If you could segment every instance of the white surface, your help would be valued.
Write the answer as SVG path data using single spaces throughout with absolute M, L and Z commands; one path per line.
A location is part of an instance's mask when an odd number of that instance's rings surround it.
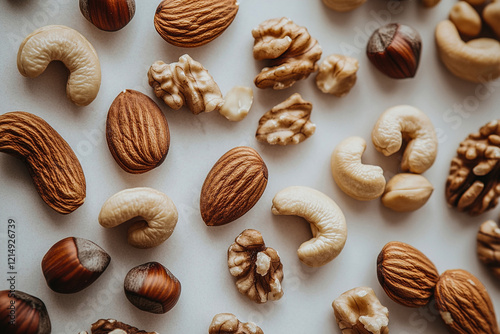
M 153 28 L 153 18 L 158 1 L 138 0 L 136 15 L 128 26 L 116 33 L 103 32 L 91 25 L 80 13 L 77 0 L 0 0 L 1 113 L 17 110 L 27 111 L 41 116 L 65 138 L 80 158 L 87 179 L 87 199 L 83 206 L 70 215 L 62 216 L 51 210 L 39 197 L 23 164 L 5 153 L 0 155 L 0 289 L 7 289 L 6 228 L 8 218 L 15 219 L 17 226 L 17 288 L 40 297 L 48 307 L 55 333 L 73 334 L 86 329 L 99 318 L 115 318 L 147 330 L 165 333 L 206 333 L 213 316 L 220 312 L 233 312 L 243 321 L 251 320 L 260 325 L 265 333 L 339 333 L 330 303 L 341 293 L 356 286 L 371 286 L 390 311 L 390 332 L 399 334 L 442 333 L 447 331 L 432 307 L 414 310 L 397 305 L 385 295 L 376 278 L 376 257 L 384 244 L 392 239 L 407 242 L 424 252 L 441 270 L 463 268 L 477 275 L 488 288 L 496 308 L 500 312 L 500 285 L 476 259 L 475 238 L 479 224 L 488 219 L 496 219 L 499 208 L 477 217 L 470 217 L 446 206 L 444 195 L 444 185 L 450 162 L 460 141 L 488 121 L 498 117 L 500 81 L 494 82 L 488 88 L 461 81 L 452 76 L 438 60 L 433 35 L 434 26 L 446 16 L 454 1 L 445 0 L 434 9 L 423 9 L 416 0 L 401 2 L 371 1 L 353 12 L 343 14 L 330 11 L 318 0 L 242 0 L 236 19 L 225 33 L 209 44 L 195 49 L 181 49 L 165 43 Z M 314 75 L 284 91 L 255 90 L 254 105 L 247 118 L 238 123 L 231 123 L 215 112 L 196 116 L 185 110 L 173 111 L 154 97 L 145 73 L 154 61 L 174 62 L 185 52 L 208 68 L 224 94 L 235 85 L 253 86 L 253 78 L 264 64 L 253 59 L 251 29 L 264 20 L 287 15 L 298 24 L 306 26 L 323 47 L 323 56 L 350 51 L 361 60 L 358 81 L 350 94 L 343 98 L 324 95 L 315 87 Z M 436 163 L 425 175 L 436 188 L 428 204 L 415 213 L 400 214 L 389 211 L 377 200 L 365 203 L 349 198 L 334 183 L 328 166 L 334 146 L 347 136 L 358 135 L 369 141 L 364 162 L 383 166 L 387 179 L 398 171 L 398 157 L 385 158 L 375 150 L 370 141 L 371 128 L 380 114 L 387 108 L 399 104 L 412 104 L 426 112 L 438 130 L 440 145 Z M 115 163 L 106 145 L 104 129 L 108 108 L 118 93 L 126 88 L 138 90 L 154 98 L 165 112 L 171 131 L 171 150 L 162 166 L 144 175 L 128 175 Z M 99 53 L 102 69 L 102 86 L 97 99 L 88 107 L 76 107 L 65 96 L 66 69 L 60 64 L 53 64 L 37 79 L 23 78 L 16 69 L 16 53 L 21 40 L 34 29 L 48 24 L 64 24 L 76 29 L 89 39 Z M 199 194 L 205 177 L 215 161 L 228 150 L 239 145 L 250 145 L 260 152 L 269 169 L 269 181 L 266 191 L 255 207 L 239 220 L 219 228 L 206 228 L 199 214 Z M 300 243 L 312 237 L 307 224 L 296 217 L 274 217 L 270 210 L 272 197 L 280 190 L 291 185 L 306 185 L 322 191 L 333 198 L 343 210 L 348 224 L 348 242 L 338 258 L 322 268 L 310 269 L 299 262 L 295 252 Z M 171 196 L 179 211 L 179 222 L 171 238 L 160 246 L 149 250 L 134 249 L 126 243 L 126 226 L 106 231 L 96 222 L 100 207 L 107 198 L 123 188 L 151 186 Z M 262 232 L 267 245 L 279 251 L 285 269 L 284 296 L 280 301 L 257 305 L 238 293 L 226 263 L 226 250 L 244 228 L 256 228 Z M 41 258 L 56 241 L 68 236 L 86 237 L 106 249 L 112 258 L 109 268 L 92 286 L 75 295 L 59 295 L 46 286 L 40 267 Z M 415 27 L 423 37 L 423 52 L 416 79 L 399 81 L 386 78 L 369 63 L 364 53 L 367 38 L 375 28 L 389 21 L 401 22 Z M 159 261 L 173 272 L 182 283 L 182 296 L 174 309 L 163 315 L 153 315 L 138 310 L 127 301 L 123 293 L 123 279 L 128 269 L 148 261 Z M 254 135 L 261 114 L 296 92 L 314 104 L 312 119 L 317 125 L 316 134 L 298 146 L 274 147 L 256 142 Z

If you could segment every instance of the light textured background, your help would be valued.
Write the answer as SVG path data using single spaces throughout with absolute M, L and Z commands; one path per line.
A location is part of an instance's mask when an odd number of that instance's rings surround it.
M 53 324 L 53 334 L 74 334 L 102 317 L 116 318 L 141 328 L 166 333 L 206 333 L 212 317 L 218 312 L 232 312 L 242 320 L 254 320 L 268 333 L 339 333 L 331 306 L 333 299 L 350 288 L 366 285 L 374 288 L 382 303 L 390 309 L 390 332 L 401 334 L 444 333 L 446 329 L 433 308 L 411 309 L 397 305 L 384 294 L 376 279 L 376 256 L 387 241 L 398 240 L 412 244 L 434 261 L 440 271 L 461 267 L 477 275 L 488 288 L 496 308 L 500 311 L 500 285 L 476 259 L 475 238 L 478 227 L 485 219 L 497 219 L 499 208 L 477 217 L 470 217 L 447 207 L 444 197 L 444 185 L 450 162 L 460 141 L 498 114 L 500 81 L 486 87 L 461 81 L 450 74 L 438 60 L 433 35 L 435 25 L 446 16 L 454 0 L 445 0 L 434 9 L 423 9 L 416 0 L 388 4 L 385 0 L 371 1 L 351 13 L 341 14 L 328 9 L 318 0 L 242 0 L 236 19 L 224 34 L 209 44 L 192 50 L 173 47 L 162 40 L 153 28 L 153 18 L 158 1 L 137 0 L 137 12 L 130 24 L 118 33 L 102 32 L 83 19 L 76 0 L 5 0 L 0 2 L 0 71 L 1 113 L 17 110 L 27 111 L 41 116 L 67 140 L 79 157 L 87 178 L 87 200 L 75 213 L 63 217 L 51 210 L 38 196 L 23 163 L 5 154 L 0 156 L 0 289 L 7 289 L 6 226 L 9 217 L 17 222 L 17 288 L 40 297 L 47 305 Z M 171 148 L 162 166 L 144 175 L 129 175 L 120 169 L 109 153 L 104 134 L 107 111 L 115 96 L 125 88 L 135 89 L 154 97 L 145 74 L 155 60 L 172 62 L 186 52 L 208 68 L 224 93 L 235 85 L 253 86 L 253 78 L 264 64 L 253 60 L 251 29 L 264 20 L 284 15 L 307 27 L 323 48 L 324 54 L 345 53 L 358 57 L 360 64 L 357 84 L 348 96 L 341 99 L 321 93 L 315 86 L 313 76 L 283 91 L 255 90 L 254 105 L 246 120 L 233 124 L 215 112 L 196 116 L 185 110 L 173 111 L 156 99 L 167 117 L 171 132 Z M 363 161 L 382 166 L 388 178 L 398 171 L 399 157 L 384 158 L 369 142 L 371 129 L 379 115 L 387 108 L 398 104 L 410 104 L 420 108 L 432 119 L 440 138 L 439 154 L 434 165 L 425 175 L 435 186 L 435 192 L 426 206 L 414 213 L 400 214 L 389 211 L 377 200 L 366 203 L 356 201 L 343 194 L 331 177 L 329 162 L 334 146 L 347 136 L 358 135 L 369 141 Z M 64 24 L 76 29 L 89 39 L 99 53 L 102 69 L 102 86 L 97 99 L 88 107 L 76 107 L 65 96 L 66 70 L 62 64 L 53 64 L 37 80 L 21 77 L 16 67 L 16 53 L 21 40 L 34 29 L 48 24 Z M 205 177 L 215 161 L 228 150 L 239 145 L 250 145 L 260 152 L 269 169 L 269 181 L 266 191 L 255 207 L 239 220 L 220 228 L 206 228 L 199 214 L 199 193 Z M 311 237 L 307 224 L 296 217 L 275 217 L 270 213 L 271 200 L 278 191 L 290 185 L 306 185 L 322 191 L 332 197 L 342 208 L 347 219 L 349 235 L 345 248 L 336 260 L 322 268 L 310 269 L 301 264 L 296 255 L 299 244 Z M 150 186 L 169 194 L 179 209 L 179 221 L 173 236 L 161 246 L 148 250 L 134 249 L 126 243 L 126 226 L 104 231 L 96 221 L 101 205 L 111 195 L 123 188 Z M 255 228 L 261 231 L 267 244 L 279 251 L 285 268 L 284 296 L 280 301 L 257 305 L 238 293 L 226 266 L 226 250 L 244 228 Z M 94 240 L 113 256 L 110 266 L 97 282 L 82 292 L 72 295 L 59 295 L 46 286 L 40 267 L 42 257 L 52 244 L 67 236 L 77 236 Z M 422 35 L 423 49 L 419 70 L 415 79 L 399 81 L 388 79 L 370 65 L 364 53 L 367 38 L 375 28 L 389 22 L 401 22 L 415 27 Z M 153 259 L 167 266 L 182 281 L 182 295 L 176 307 L 165 315 L 152 315 L 138 310 L 127 301 L 122 291 L 123 278 L 130 268 Z M 316 134 L 298 146 L 274 147 L 258 143 L 253 136 L 261 114 L 296 92 L 314 104 L 312 119 L 317 125 Z

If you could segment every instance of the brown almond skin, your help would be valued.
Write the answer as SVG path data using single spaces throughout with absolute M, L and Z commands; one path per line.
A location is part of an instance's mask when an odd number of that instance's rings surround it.
M 46 122 L 41 117 L 25 112 L 17 111 L 0 115 L 0 152 L 4 152 L 14 156 L 25 162 L 36 189 L 41 197 L 52 209 L 62 214 L 71 213 L 84 203 L 86 195 L 86 183 L 84 174 L 78 158 L 65 140 Z
M 402 305 L 415 308 L 427 305 L 432 298 L 435 286 L 439 278 L 438 272 L 435 266 L 425 255 L 415 248 L 405 243 L 393 241 L 386 244 L 378 256 L 377 263 L 377 276 L 380 284 L 389 297 L 394 301 Z
M 144 94 L 134 90 L 125 90 L 116 97 L 111 106 L 108 113 L 106 127 L 106 137 L 109 149 L 113 157 L 122 169 L 129 173 L 136 174 L 146 173 L 162 164 L 166 157 L 169 149 L 170 141 L 170 134 L 167 120 L 158 105 L 150 98 Z
M 498 334 L 500 333 L 491 299 L 483 284 L 472 274 L 464 270 L 458 269 L 454 270 L 447 270 L 441 276 L 437 284 L 435 293 L 436 305 L 441 315 L 447 326 L 450 333 L 465 334 Z
M 268 171 L 264 162 L 260 156 L 253 148 L 243 146 L 232 149 L 226 153 L 217 161 L 208 174 L 202 187 L 200 199 L 200 209 L 202 218 L 207 226 L 218 226 L 230 223 L 243 215 L 251 209 L 258 201 L 266 188 L 268 179 Z
M 158 5 L 154 19 L 154 24 L 157 31 L 164 40 L 173 45 L 188 48 L 201 46 L 213 40 L 222 34 L 233 21 L 238 11 L 239 7 L 236 0 L 164 0 Z

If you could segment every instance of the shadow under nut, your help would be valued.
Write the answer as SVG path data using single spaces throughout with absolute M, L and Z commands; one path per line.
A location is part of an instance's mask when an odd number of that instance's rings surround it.
M 91 103 L 96 97 L 100 88 L 101 78 L 101 73 L 99 60 L 96 51 L 87 39 L 77 31 L 68 27 L 60 25 L 49 25 L 36 30 L 26 37 L 20 46 L 17 57 L 17 64 L 19 72 L 26 77 L 33 78 L 37 77 L 44 72 L 51 61 L 59 61 L 63 62 L 70 72 L 66 88 L 67 95 L 70 100 L 77 105 L 81 106 L 85 106 Z
M 326 195 L 312 188 L 300 186 L 293 186 L 284 189 L 277 193 L 273 199 L 272 212 L 275 215 L 295 215 L 303 218 L 310 223 L 311 229 L 313 234 L 313 238 L 303 243 L 299 248 L 297 252 L 299 259 L 305 264 L 312 267 L 318 267 L 326 264 L 338 256 L 344 247 L 347 237 L 347 228 L 345 218 L 341 210 L 335 202 Z
M 46 122 L 38 116 L 25 112 L 10 112 L 0 116 L 0 151 L 14 156 L 25 162 L 37 191 L 46 204 L 59 213 L 64 214 L 71 213 L 84 203 L 86 195 L 86 183 L 84 174 L 78 158 L 65 140 Z
M 106 228 L 111 228 L 132 220 L 133 222 L 128 231 L 128 243 L 137 248 L 151 248 L 159 245 L 169 238 L 173 232 L 178 219 L 178 213 L 176 207 L 171 199 L 163 193 L 151 188 L 141 187 L 143 188 L 132 188 L 121 191 L 112 196 L 103 204 L 98 218 L 100 225 Z

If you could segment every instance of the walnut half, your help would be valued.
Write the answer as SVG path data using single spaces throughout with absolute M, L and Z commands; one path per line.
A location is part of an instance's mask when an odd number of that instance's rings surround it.
M 283 267 L 281 263 L 280 258 L 276 250 L 266 247 L 262 236 L 259 231 L 252 229 L 247 229 L 238 236 L 228 250 L 228 265 L 231 275 L 238 279 L 236 285 L 240 293 L 244 294 L 252 300 L 258 303 L 264 303 L 270 300 L 277 300 L 281 298 L 283 294 L 281 283 L 283 279 Z
M 481 262 L 486 265 L 495 276 L 500 280 L 500 228 L 494 221 L 490 220 L 485 222 L 481 225 L 477 235 L 477 250 L 478 256 Z
M 238 320 L 236 316 L 230 313 L 222 313 L 215 315 L 209 328 L 209 334 L 264 334 L 261 328 L 254 324 L 253 322 L 243 323 Z
M 115 334 L 159 334 L 156 332 L 148 332 L 140 330 L 135 327 L 126 324 L 113 319 L 101 319 L 93 323 L 91 327 L 91 334 L 106 334 L 110 333 Z M 81 334 L 89 334 L 85 331 L 78 333 Z

